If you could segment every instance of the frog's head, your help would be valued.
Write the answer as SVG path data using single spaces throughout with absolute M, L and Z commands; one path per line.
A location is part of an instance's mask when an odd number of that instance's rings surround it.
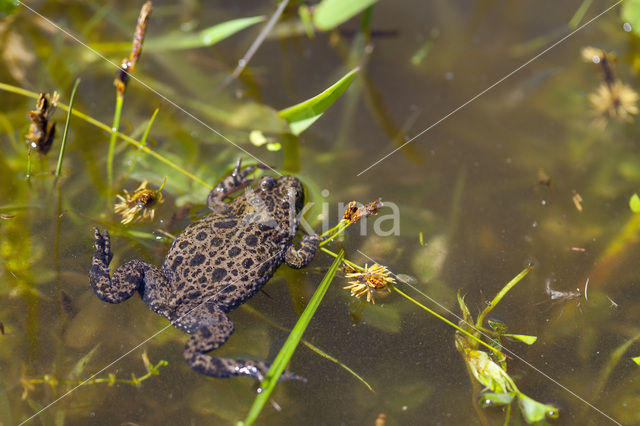
M 297 229 L 297 216 L 303 208 L 304 202 L 304 192 L 302 184 L 295 176 L 285 175 L 276 179 L 269 177 L 261 177 L 257 190 L 260 195 L 260 199 L 263 201 L 267 211 L 276 222 L 285 229 L 290 230 Z

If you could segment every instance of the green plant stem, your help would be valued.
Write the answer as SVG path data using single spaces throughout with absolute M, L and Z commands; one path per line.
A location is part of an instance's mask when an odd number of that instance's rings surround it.
M 107 164 L 108 199 L 110 200 L 111 195 L 113 194 L 113 162 L 115 150 L 115 145 L 117 137 L 120 121 L 123 104 L 124 96 L 120 91 L 117 91 L 116 104 L 114 112 L 113 123 L 111 130 L 110 140 L 108 153 Z
M 115 131 L 117 137 L 138 148 L 156 159 L 209 189 L 213 189 L 213 186 L 207 183 L 179 166 L 163 156 L 159 154 L 127 135 Z M 112 132 L 112 128 L 105 124 L 75 109 L 73 109 L 72 114 L 90 124 L 107 132 Z M 37 93 L 4 83 L 0 82 L 0 89 L 9 92 L 31 98 L 36 99 L 39 97 L 39 93 Z M 62 109 L 68 112 L 68 106 L 58 102 L 57 107 Z
M 59 176 L 61 171 L 63 158 L 65 152 L 71 115 L 72 115 L 74 98 L 80 81 L 79 77 L 75 81 L 71 94 L 68 107 L 66 120 L 58 160 L 55 175 L 57 177 Z
M 344 252 L 341 250 L 322 280 L 301 316 L 295 325 L 286 341 L 276 357 L 260 386 L 260 391 L 244 421 L 244 425 L 248 426 L 253 424 L 259 415 L 276 385 L 281 375 L 293 354 L 302 336 L 319 305 L 344 258 Z
M 485 317 L 500 301 L 507 293 L 512 288 L 528 274 L 532 270 L 533 266 L 528 266 L 515 277 L 505 285 L 478 317 L 476 323 L 476 328 L 481 328 Z
M 392 289 L 419 307 L 425 310 L 436 317 L 457 330 L 461 333 L 472 339 L 477 342 L 486 347 L 499 356 L 504 357 L 503 353 L 497 349 L 489 345 L 477 337 L 473 335 L 429 308 L 419 302 L 400 290 L 393 286 Z
M 159 111 L 159 108 L 156 108 L 153 113 L 147 125 L 140 141 L 141 146 L 145 146 L 148 135 L 155 119 Z
M 364 271 L 364 268 L 361 267 L 345 258 L 344 260 L 343 258 L 343 263 L 347 264 L 353 268 L 360 271 Z M 319 247 L 321 248 L 319 249 L 333 257 L 335 258 L 339 257 L 337 256 L 339 255 L 323 247 Z

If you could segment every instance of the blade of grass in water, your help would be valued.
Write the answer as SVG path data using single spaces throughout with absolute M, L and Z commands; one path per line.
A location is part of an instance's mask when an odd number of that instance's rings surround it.
M 115 149 L 115 145 L 117 137 L 120 121 L 123 104 L 123 93 L 117 92 L 116 103 L 110 137 L 107 161 L 107 169 L 108 195 L 107 199 L 111 202 L 110 198 L 113 193 L 113 164 Z
M 248 426 L 253 424 L 259 415 L 276 385 L 280 376 L 291 358 L 302 336 L 319 305 L 344 258 L 344 252 L 341 250 L 324 277 L 290 334 L 287 340 L 276 357 L 260 386 L 261 391 L 257 396 L 251 408 L 244 421 L 243 425 Z
M 69 125 L 73 109 L 73 104 L 77 88 L 81 79 L 77 78 L 75 82 L 71 93 L 64 130 L 61 145 L 58 161 L 56 169 L 55 176 L 58 177 L 61 171 L 64 154 L 66 147 L 66 143 L 68 135 Z

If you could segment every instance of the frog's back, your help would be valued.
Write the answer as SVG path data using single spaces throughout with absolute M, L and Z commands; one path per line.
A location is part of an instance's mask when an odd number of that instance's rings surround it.
M 231 216 L 224 214 L 211 214 L 188 226 L 172 245 L 165 259 L 163 270 L 170 282 L 174 283 L 174 294 L 177 300 L 177 306 L 186 306 L 193 307 L 208 299 L 227 312 L 240 305 L 258 291 L 271 277 L 284 258 L 282 247 L 286 245 L 286 236 L 280 235 L 276 229 L 267 227 L 261 224 L 243 220 L 242 216 Z

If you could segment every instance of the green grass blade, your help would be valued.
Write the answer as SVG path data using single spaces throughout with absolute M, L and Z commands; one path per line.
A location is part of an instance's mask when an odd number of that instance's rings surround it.
M 359 68 L 355 68 L 348 73 L 335 83 L 321 93 L 305 101 L 277 112 L 280 116 L 288 121 L 291 131 L 294 135 L 298 135 L 308 128 L 314 122 L 340 97 L 349 86 Z
M 196 33 L 182 34 L 184 33 L 174 33 L 154 39 L 148 39 L 145 45 L 145 49 L 156 52 L 172 50 L 178 50 L 196 48 L 211 46 L 243 30 L 265 20 L 264 16 L 249 17 L 236 19 L 220 23 Z
M 66 143 L 68 135 L 69 125 L 73 109 L 73 104 L 77 88 L 80 82 L 79 77 L 75 82 L 71 93 L 63 135 L 55 175 L 57 178 L 61 173 L 62 163 L 66 147 Z
M 378 0 L 323 0 L 318 5 L 313 18 L 314 23 L 317 28 L 324 31 L 331 30 L 375 3 Z
M 324 277 L 290 334 L 271 366 L 266 376 L 260 386 L 261 391 L 257 396 L 251 408 L 244 421 L 244 425 L 250 425 L 254 423 L 263 408 L 276 385 L 280 376 L 291 358 L 302 336 L 319 305 L 344 258 L 344 252 L 341 250 Z
M 154 121 L 159 111 L 159 108 L 156 108 L 153 113 L 147 125 L 140 141 L 140 143 L 143 147 L 146 143 L 147 138 Z

